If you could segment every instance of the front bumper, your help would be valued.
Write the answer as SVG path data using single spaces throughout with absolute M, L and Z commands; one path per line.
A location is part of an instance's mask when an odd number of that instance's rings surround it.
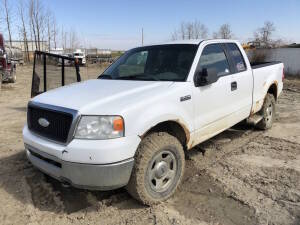
M 25 144 L 25 148 L 27 156 L 30 162 L 36 167 L 43 172 L 56 179 L 62 182 L 67 183 L 75 187 L 87 189 L 98 190 L 110 190 L 118 188 L 125 186 L 128 182 L 130 177 L 134 162 L 133 158 L 125 160 L 120 162 L 108 164 L 93 164 L 77 163 L 64 161 L 56 157 L 43 152 L 31 146 Z
M 35 134 L 29 130 L 26 124 L 23 131 L 23 139 L 27 156 L 33 165 L 45 173 L 63 182 L 69 183 L 73 186 L 86 189 L 107 190 L 115 189 L 126 185 L 129 180 L 134 162 L 133 158 L 140 142 L 139 136 L 131 136 L 114 139 L 104 140 L 90 140 L 74 139 L 69 143 L 65 145 L 51 141 Z

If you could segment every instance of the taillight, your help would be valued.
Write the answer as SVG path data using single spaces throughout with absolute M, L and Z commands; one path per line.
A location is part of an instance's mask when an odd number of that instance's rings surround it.
M 282 81 L 284 81 L 285 77 L 284 73 L 284 69 L 283 67 L 282 74 Z

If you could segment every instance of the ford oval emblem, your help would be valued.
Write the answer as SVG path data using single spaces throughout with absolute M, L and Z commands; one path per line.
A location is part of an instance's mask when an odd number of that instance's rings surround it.
M 48 127 L 50 123 L 47 119 L 43 118 L 39 118 L 38 121 L 39 124 L 43 127 Z

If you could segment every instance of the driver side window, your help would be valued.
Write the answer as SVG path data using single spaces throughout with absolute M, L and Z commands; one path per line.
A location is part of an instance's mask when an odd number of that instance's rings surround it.
M 198 66 L 197 71 L 201 71 L 204 69 L 208 69 L 212 68 L 216 69 L 217 73 L 217 76 L 222 76 L 230 74 L 230 69 L 229 64 L 227 60 L 227 58 L 223 49 L 219 44 L 210 44 L 205 47 L 200 58 Z

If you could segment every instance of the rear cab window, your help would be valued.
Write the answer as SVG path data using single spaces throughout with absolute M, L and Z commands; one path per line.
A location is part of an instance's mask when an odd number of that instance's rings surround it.
M 225 53 L 223 47 L 219 44 L 210 44 L 206 46 L 205 46 L 200 57 L 200 59 L 197 67 L 197 71 L 201 71 L 204 69 L 208 69 L 212 68 L 216 69 L 217 73 L 217 76 L 223 76 L 228 75 L 232 72 L 230 72 L 230 67 Z
M 242 72 L 246 70 L 247 69 L 246 64 L 243 57 L 241 52 L 238 46 L 234 43 L 226 43 L 225 45 L 227 48 L 228 53 L 229 53 L 232 60 L 233 66 L 234 66 L 235 72 Z

